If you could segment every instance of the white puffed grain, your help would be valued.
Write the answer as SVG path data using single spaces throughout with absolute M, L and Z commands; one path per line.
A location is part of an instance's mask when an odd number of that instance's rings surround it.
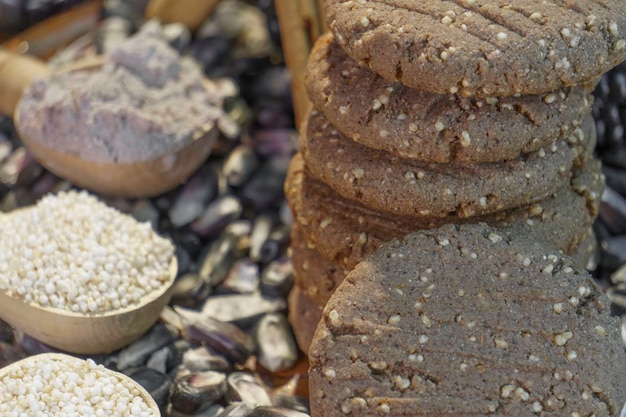
M 0 224 L 0 235 L 4 236 L 0 241 L 0 288 L 10 296 L 47 307 L 53 307 L 81 313 L 101 313 L 135 304 L 143 297 L 169 280 L 169 267 L 174 251 L 172 243 L 157 235 L 148 223 L 139 223 L 131 217 L 105 205 L 86 192 L 70 191 L 44 197 L 33 208 L 18 211 L 11 215 L 11 220 Z

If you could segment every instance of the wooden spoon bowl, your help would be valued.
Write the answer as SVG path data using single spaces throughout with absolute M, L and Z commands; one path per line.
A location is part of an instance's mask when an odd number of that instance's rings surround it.
M 43 353 L 45 354 L 34 355 L 13 363 L 3 368 L 0 368 L 0 380 L 14 371 L 22 369 L 26 366 L 32 366 L 43 361 L 54 361 L 69 365 L 84 361 L 69 355 L 54 353 Z M 132 386 L 138 391 L 141 398 L 146 404 L 155 416 L 160 417 L 161 414 L 157 404 L 150 394 L 139 384 L 131 378 L 121 373 L 105 368 L 101 370 L 108 376 L 116 379 L 121 384 L 125 386 Z
M 0 290 L 0 318 L 15 328 L 52 347 L 63 351 L 78 354 L 93 354 L 108 353 L 127 345 L 140 337 L 157 321 L 162 310 L 170 302 L 172 286 L 177 274 L 178 267 L 175 255 L 169 264 L 169 278 L 161 287 L 148 293 L 137 303 L 120 309 L 99 313 L 82 314 L 63 309 L 44 307 L 11 296 Z M 10 220 L 11 214 L 0 215 L 0 223 Z
M 46 64 L 31 57 L 16 55 L 0 50 L 0 112 L 12 115 L 18 133 L 22 141 L 37 161 L 44 167 L 53 173 L 79 186 L 100 194 L 133 198 L 150 197 L 164 193 L 186 181 L 208 157 L 219 134 L 214 122 L 199 127 L 198 133 L 190 137 L 187 144 L 177 149 L 172 149 L 156 158 L 130 163 L 99 163 L 43 145 L 40 141 L 25 134 L 19 123 L 17 115 L 22 91 L 33 79 L 49 76 L 50 72 Z M 92 71 L 102 66 L 105 60 L 102 56 L 86 58 L 58 69 L 59 72 L 82 71 Z
M 209 126 L 203 135 L 198 137 L 186 146 L 154 159 L 132 163 L 100 163 L 83 159 L 75 155 L 64 153 L 56 149 L 45 146 L 40 142 L 29 137 L 21 131 L 17 118 L 14 118 L 16 128 L 22 141 L 37 161 L 44 167 L 56 175 L 69 181 L 76 185 L 100 194 L 134 198 L 155 196 L 175 188 L 191 176 L 206 159 L 210 153 L 218 133 L 214 125 Z

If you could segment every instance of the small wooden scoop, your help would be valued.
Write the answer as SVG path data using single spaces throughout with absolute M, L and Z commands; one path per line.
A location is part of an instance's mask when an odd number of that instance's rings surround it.
M 206 159 L 210 153 L 218 134 L 217 129 L 213 123 L 202 126 L 202 134 L 192 137 L 189 144 L 179 149 L 175 149 L 154 159 L 129 163 L 100 163 L 82 159 L 78 157 L 44 145 L 40 142 L 23 134 L 15 116 L 16 128 L 22 141 L 39 163 L 53 173 L 75 184 L 100 194 L 134 198 L 155 196 L 170 190 L 184 182 Z M 23 91 L 34 79 L 49 76 L 50 70 L 45 63 L 35 58 L 11 53 L 0 50 L 0 112 L 9 115 L 15 115 Z M 104 60 L 99 57 L 84 60 L 61 70 L 74 71 L 97 68 Z
M 120 309 L 103 313 L 83 314 L 56 308 L 42 307 L 36 304 L 31 304 L 10 296 L 0 290 L 0 319 L 38 340 L 54 348 L 77 354 L 93 354 L 108 353 L 127 345 L 141 336 L 156 322 L 163 308 L 169 303 L 171 296 L 171 288 L 177 274 L 177 261 L 174 255 L 169 266 L 169 279 L 158 290 L 150 292 L 136 304 Z M 15 211 L 0 215 L 0 223 L 10 220 Z
M 76 363 L 84 361 L 69 355 L 53 353 L 43 353 L 45 354 L 34 355 L 13 363 L 3 368 L 0 368 L 0 380 L 9 375 L 13 372 L 22 369 L 36 367 L 38 363 L 52 361 L 67 365 L 68 368 L 73 368 Z M 101 370 L 108 376 L 113 378 L 125 386 L 130 386 L 135 388 L 154 416 L 160 417 L 161 414 L 157 404 L 150 394 L 138 383 L 129 377 L 121 373 L 105 368 Z M 40 410 L 39 413 L 42 413 L 48 410 Z M 66 394 L 73 395 L 73 393 L 69 392 Z M 29 387 L 23 387 L 28 391 Z M 84 366 L 81 362 L 80 367 Z

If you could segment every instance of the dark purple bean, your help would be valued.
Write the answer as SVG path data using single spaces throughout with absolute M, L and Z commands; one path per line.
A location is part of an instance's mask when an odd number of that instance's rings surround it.
M 201 169 L 189 179 L 181 189 L 168 212 L 169 218 L 174 226 L 180 227 L 190 223 L 200 217 L 208 203 L 217 195 L 218 189 L 218 175 L 214 168 L 210 166 Z
M 170 388 L 172 382 L 169 377 L 165 374 L 156 370 L 144 367 L 136 368 L 126 374 L 138 383 L 149 392 L 161 410 L 163 410 L 167 407 Z
M 243 206 L 237 197 L 230 195 L 225 195 L 215 200 L 208 205 L 200 217 L 191 224 L 189 228 L 202 237 L 209 239 L 216 236 L 229 224 L 240 217 L 243 211 Z
M 624 170 L 617 169 L 605 165 L 602 170 L 606 177 L 606 184 L 621 195 L 626 197 L 626 171 Z
M 260 261 L 263 263 L 268 263 L 272 261 L 282 252 L 283 252 L 289 243 L 290 239 L 290 227 L 283 224 L 281 224 L 274 228 L 266 240 L 264 241 L 260 250 Z
M 183 367 L 191 372 L 217 371 L 220 372 L 230 372 L 232 369 L 232 363 L 224 356 L 212 352 L 205 347 L 197 347 L 186 351 L 183 355 L 182 360 Z
M 212 287 L 222 282 L 226 277 L 228 272 L 236 260 L 242 255 L 242 251 L 239 245 L 239 240 L 238 236 L 228 233 L 222 233 L 209 247 L 205 255 L 201 257 L 199 275 L 207 287 Z
M 277 215 L 273 212 L 265 212 L 257 215 L 255 218 L 250 239 L 250 259 L 256 261 L 260 261 L 262 257 L 262 248 L 264 244 L 269 237 L 272 229 L 277 221 Z
M 266 266 L 262 272 L 260 287 L 263 294 L 273 297 L 278 296 L 286 296 L 289 292 L 293 285 L 294 280 L 293 273 L 293 267 L 289 258 L 285 255 L 283 255 Z
M 192 373 L 176 379 L 172 385 L 170 393 L 170 400 L 172 407 L 185 413 L 192 414 L 223 397 L 227 389 L 225 373 L 211 371 Z
M 157 350 L 171 343 L 177 339 L 178 335 L 178 331 L 170 326 L 158 323 L 149 330 L 150 331 L 139 339 L 120 351 L 117 357 L 117 369 L 121 371 L 131 367 L 141 365 Z
M 610 91 L 609 95 L 609 99 L 614 102 L 622 105 L 626 104 L 626 72 L 613 72 L 607 77 Z
M 27 353 L 18 345 L 8 342 L 0 341 L 0 368 L 7 366 L 26 357 Z
M 287 156 L 279 158 L 273 158 L 266 161 L 260 168 L 255 176 L 246 184 L 241 193 L 241 197 L 244 202 L 248 204 L 256 211 L 261 211 L 280 204 L 283 194 L 283 185 L 290 160 Z
M 243 328 L 249 327 L 255 324 L 259 318 L 265 314 L 282 311 L 287 307 L 285 299 L 279 298 L 266 298 L 257 293 L 252 294 L 243 294 L 221 295 L 213 296 L 207 299 L 202 308 L 202 314 L 221 321 L 234 323 Z
M 228 406 L 220 413 L 215 417 L 247 417 L 252 409 L 243 402 L 234 402 Z
M 227 292 L 232 292 L 242 294 L 247 294 L 255 292 L 258 290 L 260 278 L 260 269 L 257 263 L 248 258 L 243 258 L 236 261 L 232 266 L 223 282 L 220 285 L 220 289 Z
M 257 152 L 263 157 L 292 156 L 297 150 L 297 134 L 293 129 L 279 128 L 273 129 L 260 129 L 255 132 L 252 137 L 253 144 Z
M 258 407 L 253 410 L 247 417 L 309 417 L 309 414 L 304 412 L 287 408 L 269 406 L 271 407 Z
M 180 314 L 185 325 L 185 335 L 193 340 L 204 343 L 217 353 L 223 355 L 235 363 L 244 363 L 254 351 L 254 346 L 249 336 L 234 324 L 222 322 L 213 318 L 197 312 L 185 309 L 176 306 L 174 310 Z
M 232 372 L 227 379 L 227 391 L 226 396 L 229 401 L 236 402 L 240 401 L 252 408 L 271 405 L 272 403 L 268 393 L 257 381 L 253 375 L 245 372 Z
M 244 185 L 258 166 L 260 161 L 255 149 L 247 145 L 239 145 L 231 151 L 224 163 L 223 168 L 223 174 L 225 177 L 228 184 L 233 187 L 238 187 Z
M 279 313 L 267 314 L 260 319 L 255 329 L 254 335 L 257 346 L 258 354 L 258 361 L 263 367 L 272 372 L 284 371 L 293 367 L 296 363 L 299 357 L 299 353 L 298 348 L 289 324 L 285 316 Z
M 609 187 L 607 187 L 602 196 L 599 218 L 612 235 L 617 235 L 626 234 L 626 198 L 619 194 Z

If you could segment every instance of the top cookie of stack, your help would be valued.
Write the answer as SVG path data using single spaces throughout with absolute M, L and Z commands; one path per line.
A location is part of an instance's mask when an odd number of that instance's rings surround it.
M 558 1 L 523 0 L 512 2 L 508 0 L 457 0 L 453 2 L 436 0 L 325 0 L 329 26 L 341 46 L 352 59 L 369 67 L 388 80 L 400 81 L 407 86 L 439 94 L 458 92 L 465 96 L 507 96 L 519 94 L 541 94 L 567 86 L 591 81 L 626 59 L 626 2 L 621 0 L 591 1 L 580 0 Z

